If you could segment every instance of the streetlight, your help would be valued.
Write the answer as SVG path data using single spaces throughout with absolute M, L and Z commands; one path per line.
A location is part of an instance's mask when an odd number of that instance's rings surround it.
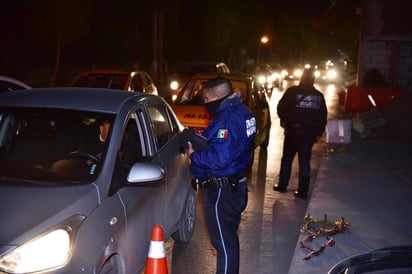
M 260 44 L 258 45 L 257 54 L 257 63 L 261 62 L 260 61 L 260 48 L 264 46 L 269 43 L 269 37 L 267 35 L 263 35 L 260 39 Z

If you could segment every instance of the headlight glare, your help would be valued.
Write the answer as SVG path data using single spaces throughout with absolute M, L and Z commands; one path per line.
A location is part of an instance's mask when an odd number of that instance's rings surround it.
M 329 79 L 335 79 L 337 76 L 337 74 L 335 70 L 328 70 L 327 75 Z
M 302 74 L 302 70 L 298 69 L 296 69 L 293 74 L 294 74 L 295 77 L 300 77 Z
M 177 90 L 179 86 L 179 85 L 178 81 L 172 81 L 170 84 L 170 88 L 173 90 Z
M 67 229 L 57 229 L 34 240 L 26 243 L 20 246 L 6 254 L 0 259 L 0 269 L 4 270 L 9 273 L 27 273 L 47 270 L 61 266 L 66 263 L 70 256 L 70 235 Z
M 259 82 L 262 84 L 264 84 L 266 81 L 266 77 L 261 75 L 261 76 L 258 77 Z

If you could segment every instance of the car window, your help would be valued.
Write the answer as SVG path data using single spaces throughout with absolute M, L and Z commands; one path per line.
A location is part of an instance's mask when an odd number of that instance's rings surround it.
M 144 85 L 144 87 L 148 87 L 152 82 L 148 74 L 142 74 L 143 81 Z
M 142 125 L 138 118 L 139 117 L 137 113 L 133 113 L 129 118 L 126 124 L 121 140 L 121 144 L 118 150 L 115 168 L 109 192 L 109 196 L 110 195 L 114 194 L 118 189 L 127 184 L 127 176 L 130 170 L 135 163 L 139 162 L 143 162 L 147 160 L 146 145 L 146 141 L 142 129 Z
M 160 148 L 168 142 L 168 141 L 172 136 L 173 130 L 171 126 L 169 116 L 165 106 L 158 104 L 160 105 L 153 105 L 148 107 L 148 111 L 151 121 L 153 125 L 155 136 L 156 134 L 157 144 L 158 148 Z
M 182 89 L 179 94 L 178 98 L 176 99 L 175 104 L 190 104 L 199 105 L 204 104 L 204 84 L 207 80 L 192 80 L 187 83 Z M 246 105 L 248 105 L 248 82 L 243 81 L 231 80 L 232 88 L 235 93 L 238 93 L 242 101 Z
M 115 89 L 123 89 L 125 88 L 128 76 L 127 75 L 117 74 L 113 74 L 108 85 L 108 88 Z
M 138 92 L 143 92 L 143 86 L 144 88 L 140 75 L 136 74 L 133 78 L 131 84 L 132 85 L 131 90 Z
M 267 103 L 266 101 L 265 90 L 262 84 L 258 81 L 253 81 L 252 90 L 253 88 L 253 105 L 256 106 L 262 106 L 266 104 Z
M 0 110 L 0 176 L 16 178 L 33 182 L 46 182 L 58 184 L 67 183 L 85 183 L 93 181 L 99 173 L 101 164 L 104 160 L 106 145 L 110 137 L 103 143 L 99 137 L 99 127 L 101 121 L 113 122 L 114 116 L 98 113 L 66 110 L 19 108 L 6 108 Z
M 140 162 L 144 161 L 144 158 L 142 150 L 142 143 L 141 134 L 137 126 L 137 122 L 134 118 L 132 115 L 127 124 L 124 133 L 119 151 L 119 157 L 122 164 L 128 171 L 135 162 Z
M 247 82 L 245 81 L 231 81 L 232 85 L 233 92 L 238 93 L 243 103 L 246 105 L 248 104 L 248 96 L 247 92 L 248 92 L 247 86 Z
M 178 97 L 175 102 L 177 104 L 204 104 L 204 100 L 203 85 L 206 80 L 193 80 L 189 82 L 182 88 L 182 89 Z

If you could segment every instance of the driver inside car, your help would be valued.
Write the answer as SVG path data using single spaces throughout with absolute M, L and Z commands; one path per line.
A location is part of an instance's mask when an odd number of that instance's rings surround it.
M 103 143 L 105 143 L 107 139 L 107 138 L 110 128 L 111 125 L 109 120 L 104 120 L 100 123 L 99 128 L 99 140 Z

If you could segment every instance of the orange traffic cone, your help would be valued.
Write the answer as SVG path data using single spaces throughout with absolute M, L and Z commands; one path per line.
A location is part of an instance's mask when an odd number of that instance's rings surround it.
M 162 226 L 158 225 L 153 226 L 150 246 L 149 248 L 148 257 L 146 261 L 145 274 L 168 274 L 168 270 L 166 257 L 164 243 L 163 231 Z

